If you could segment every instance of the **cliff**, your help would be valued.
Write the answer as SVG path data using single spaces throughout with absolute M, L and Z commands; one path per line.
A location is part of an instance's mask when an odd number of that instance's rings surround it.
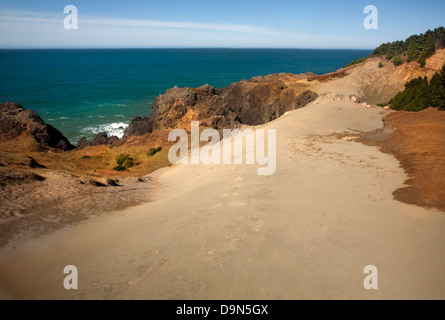
M 34 110 L 26 110 L 18 103 L 7 102 L 0 105 L 0 140 L 4 141 L 16 139 L 21 136 L 27 136 L 46 147 L 46 146 L 66 151 L 74 149 L 74 146 L 64 137 L 60 131 L 50 125 L 46 124 L 38 115 Z
M 286 112 L 303 107 L 317 98 L 317 94 L 304 85 L 290 87 L 285 83 L 291 81 L 296 83 L 303 80 L 307 76 L 301 76 L 285 74 L 253 78 L 236 83 L 224 88 L 215 88 L 207 85 L 197 88 L 180 88 L 176 87 L 168 90 L 164 94 L 157 97 L 151 107 L 151 116 L 147 118 L 134 118 L 124 134 L 127 136 L 137 136 L 163 129 L 180 127 L 189 124 L 193 120 L 199 120 L 210 126 L 229 128 L 237 127 L 241 124 L 252 125 L 260 125 L 276 119 Z

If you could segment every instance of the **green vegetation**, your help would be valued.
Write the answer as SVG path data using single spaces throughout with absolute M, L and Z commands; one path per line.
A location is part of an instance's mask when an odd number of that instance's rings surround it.
M 345 66 L 344 67 L 344 68 L 352 66 L 363 62 L 366 61 L 367 58 L 361 57 L 363 58 L 360 58 L 356 60 L 352 61 L 352 62 Z
M 394 61 L 393 62 L 395 66 L 399 66 L 403 64 L 403 62 L 402 58 L 398 55 L 394 57 Z
M 134 166 L 134 159 L 128 154 L 122 154 L 116 157 L 117 166 L 113 168 L 113 170 L 118 171 L 124 171 Z
M 214 130 L 218 130 L 219 129 L 217 125 L 213 125 L 212 127 Z
M 434 75 L 429 82 L 427 77 L 423 78 L 420 77 L 412 80 L 405 84 L 405 89 L 403 92 L 399 92 L 390 102 L 391 108 L 395 110 L 415 111 L 419 111 L 430 107 L 434 107 L 439 109 L 445 111 L 445 63 L 442 70 Z
M 92 159 L 92 157 L 87 155 L 85 155 L 81 157 L 80 160 L 87 160 Z
M 394 58 L 394 64 L 397 57 L 406 56 L 408 62 L 417 61 L 424 67 L 426 62 L 426 59 L 430 57 L 435 53 L 436 47 L 442 48 L 445 47 L 445 27 L 439 27 L 432 31 L 428 30 L 425 34 L 415 35 L 411 36 L 404 41 L 398 41 L 383 44 L 374 50 L 373 55 L 386 56 L 387 61 Z M 397 59 L 398 64 L 401 61 Z
M 159 153 L 162 149 L 162 147 L 157 147 L 159 148 L 151 148 L 147 154 L 147 156 L 153 157 L 155 154 Z
M 384 66 L 382 62 L 380 62 L 378 67 L 381 68 L 385 67 Z

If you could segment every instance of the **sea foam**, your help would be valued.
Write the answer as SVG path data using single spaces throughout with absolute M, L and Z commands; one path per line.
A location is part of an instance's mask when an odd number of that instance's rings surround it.
M 80 133 L 88 138 L 90 138 L 100 132 L 105 132 L 110 136 L 116 136 L 120 138 L 122 138 L 124 134 L 125 129 L 128 127 L 129 123 L 127 122 L 118 122 L 114 123 L 102 124 L 96 126 L 92 126 L 86 127 L 80 130 Z

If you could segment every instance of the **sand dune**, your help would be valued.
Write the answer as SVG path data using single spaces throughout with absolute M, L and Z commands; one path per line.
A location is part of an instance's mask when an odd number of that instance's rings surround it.
M 348 102 L 322 100 L 288 114 L 260 128 L 277 128 L 277 170 L 273 176 L 258 176 L 255 165 L 179 165 L 152 173 L 159 186 L 151 202 L 90 220 L 26 242 L 14 248 L 5 248 L 0 251 L 0 293 L 4 298 L 121 299 L 309 299 L 445 298 L 445 214 L 398 202 L 393 199 L 392 192 L 403 185 L 407 177 L 394 157 L 379 152 L 377 148 L 354 142 L 350 137 L 358 132 L 371 131 L 382 126 L 382 117 L 388 113 L 379 108 L 364 108 Z M 74 264 L 79 269 L 79 291 L 66 291 L 63 286 L 63 267 Z M 366 265 L 376 265 L 379 271 L 379 290 L 368 291 L 363 288 L 363 270 Z

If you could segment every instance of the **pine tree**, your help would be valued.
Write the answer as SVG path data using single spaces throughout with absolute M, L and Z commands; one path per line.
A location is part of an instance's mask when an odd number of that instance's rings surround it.
M 418 60 L 418 61 L 420 65 L 421 68 L 424 68 L 426 64 L 426 55 L 423 51 Z
M 439 110 L 445 110 L 445 65 L 444 65 L 440 73 L 436 73 L 433 77 L 430 83 L 429 90 L 430 88 L 431 102 L 432 106 L 435 107 L 439 108 Z
M 408 62 L 414 61 L 418 59 L 419 55 L 419 52 L 417 48 L 416 44 L 414 40 L 411 40 L 408 45 Z
M 434 31 L 436 35 L 437 43 L 440 48 L 444 48 L 445 46 L 445 29 L 444 27 L 440 27 L 434 30 Z
M 436 38 L 433 33 L 430 33 L 427 38 L 426 41 L 424 49 L 425 54 L 427 58 L 431 57 L 435 52 Z
M 405 84 L 405 89 L 403 92 L 399 92 L 390 102 L 391 108 L 396 110 L 419 111 L 432 106 L 445 111 L 445 64 L 441 71 L 434 75 L 429 83 L 427 76 L 423 78 L 419 77 L 412 80 Z
M 402 58 L 398 55 L 395 58 L 394 56 L 394 60 L 393 62 L 395 66 L 399 66 L 403 64 L 403 62 Z

